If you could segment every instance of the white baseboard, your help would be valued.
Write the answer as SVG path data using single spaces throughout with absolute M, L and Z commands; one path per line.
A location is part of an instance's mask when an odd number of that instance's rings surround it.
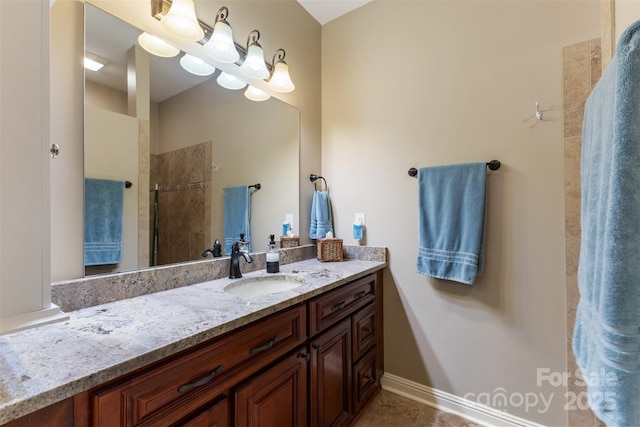
M 49 308 L 8 317 L 0 318 L 0 335 L 12 332 L 15 332 L 26 329 L 51 323 L 62 321 L 69 319 L 69 316 L 60 310 L 55 304 L 51 304 Z
M 456 414 L 478 424 L 493 427 L 544 427 L 539 424 L 527 420 L 463 398 L 455 395 L 432 388 L 385 372 L 381 379 L 382 388 L 393 393 L 427 405 L 442 411 Z

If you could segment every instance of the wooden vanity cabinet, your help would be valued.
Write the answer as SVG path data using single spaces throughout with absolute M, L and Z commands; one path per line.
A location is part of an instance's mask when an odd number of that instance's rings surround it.
M 349 425 L 355 418 L 364 406 L 380 387 L 379 379 L 383 369 L 382 302 L 382 281 L 380 272 L 367 276 L 315 298 L 309 301 L 309 331 L 311 346 L 311 370 L 310 395 L 311 409 L 310 426 L 315 427 L 342 426 Z
M 149 366 L 12 422 L 6 426 L 28 426 L 53 425 L 83 427 L 183 427 L 258 427 L 337 427 L 351 424 L 380 387 L 380 378 L 383 368 L 382 301 L 382 272 L 378 271 L 241 328 L 237 329 Z
M 275 314 L 255 324 L 235 330 L 194 350 L 189 350 L 142 372 L 129 376 L 125 380 L 103 388 L 90 392 L 91 426 L 153 427 L 181 425 L 195 413 L 217 401 L 234 386 L 302 344 L 306 343 L 306 306 L 302 304 Z

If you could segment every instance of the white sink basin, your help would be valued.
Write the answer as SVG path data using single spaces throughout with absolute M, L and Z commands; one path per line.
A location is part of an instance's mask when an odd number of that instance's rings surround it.
M 242 295 L 246 296 L 270 294 L 290 290 L 298 287 L 304 284 L 303 279 L 294 276 L 280 275 L 275 275 L 271 276 L 267 276 L 244 278 L 228 285 L 224 289 L 224 291 L 235 295 Z

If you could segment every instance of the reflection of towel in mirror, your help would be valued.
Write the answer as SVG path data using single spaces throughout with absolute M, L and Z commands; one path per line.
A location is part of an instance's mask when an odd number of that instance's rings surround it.
M 419 245 L 417 261 L 417 272 L 429 276 L 468 284 L 472 284 L 477 275 L 481 275 L 483 268 L 486 178 L 486 162 L 428 167 L 419 169 Z
M 97 265 L 115 264 L 122 261 L 122 244 L 124 193 L 124 181 L 85 178 L 84 245 L 84 265 L 88 266 Z
M 573 345 L 577 363 L 587 381 L 589 403 L 594 413 L 609 426 L 640 426 L 640 264 L 637 259 L 640 252 L 640 65 L 640 20 L 624 31 L 619 40 L 614 58 L 589 96 L 585 108 L 582 138 L 581 171 L 581 240 L 578 275 L 580 298 L 576 316 Z
M 224 195 L 224 254 L 231 254 L 231 246 L 240 239 L 240 234 L 243 233 L 245 237 L 245 241 L 250 242 L 250 194 L 248 185 L 228 187 L 223 189 Z M 251 244 L 247 243 L 247 249 L 251 252 Z
M 331 209 L 329 197 L 327 191 L 316 191 L 314 193 L 312 202 L 311 213 L 310 238 L 314 239 L 325 238 L 328 231 L 333 232 Z

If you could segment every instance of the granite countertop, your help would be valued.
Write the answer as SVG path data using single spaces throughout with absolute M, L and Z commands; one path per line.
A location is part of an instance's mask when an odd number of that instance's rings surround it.
M 79 393 L 205 341 L 385 267 L 387 262 L 354 260 L 335 263 L 321 263 L 314 258 L 281 266 L 281 273 L 294 275 L 305 281 L 301 286 L 288 291 L 256 296 L 237 296 L 223 291 L 225 286 L 236 281 L 224 278 L 126 299 L 69 312 L 70 320 L 0 336 L 0 425 Z M 245 274 L 244 278 L 271 276 L 262 270 Z

